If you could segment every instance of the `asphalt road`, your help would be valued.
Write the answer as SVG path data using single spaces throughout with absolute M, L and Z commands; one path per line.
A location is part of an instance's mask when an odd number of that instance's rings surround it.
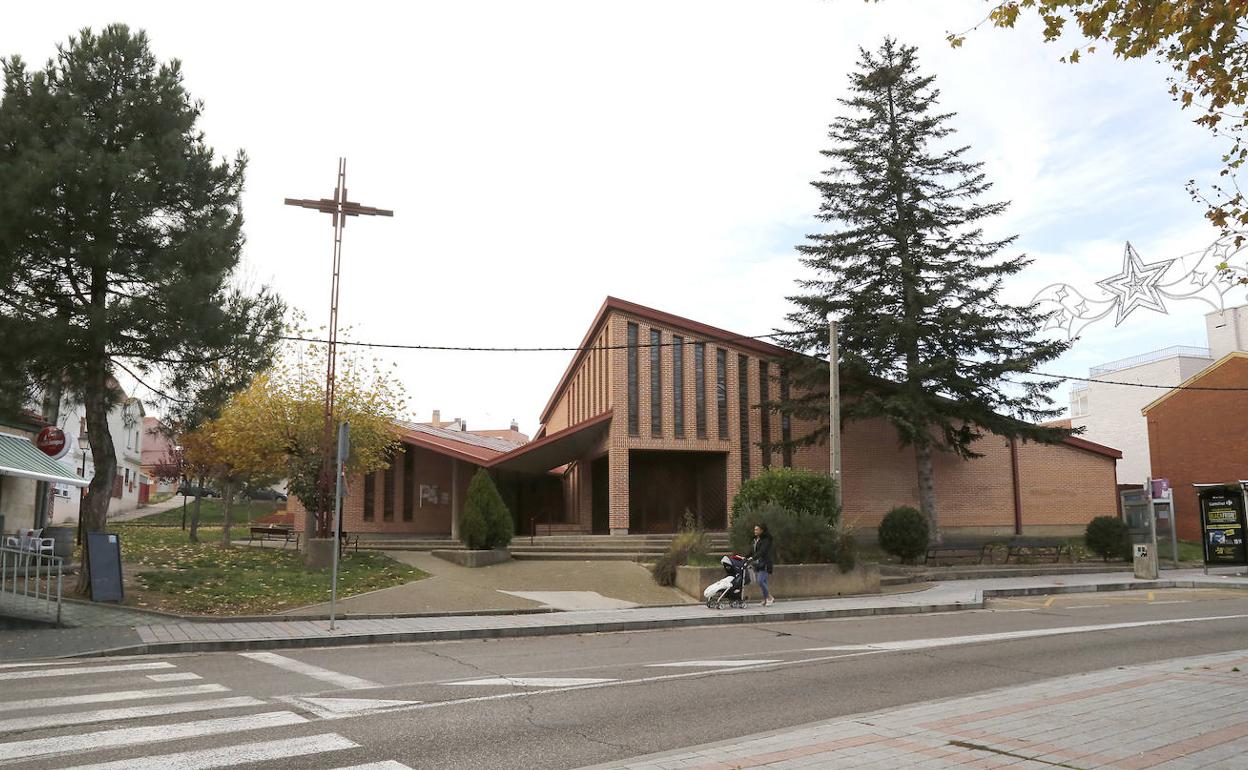
M 1173 591 L 1085 594 L 1003 600 L 984 611 L 609 634 L 250 653 L 223 653 L 100 659 L 64 664 L 0 665 L 0 766 L 20 768 L 106 767 L 112 768 L 233 767 L 327 769 L 364 766 L 374 770 L 410 768 L 577 767 L 858 713 L 1134 663 L 1248 648 L 1248 601 L 1240 591 Z

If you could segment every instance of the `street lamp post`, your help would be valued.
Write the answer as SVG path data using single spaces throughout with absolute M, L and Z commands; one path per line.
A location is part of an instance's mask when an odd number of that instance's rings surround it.
M 837 510 L 841 509 L 843 497 L 842 490 L 842 467 L 839 368 L 838 333 L 838 320 L 835 314 L 829 313 L 827 317 L 829 328 L 829 417 L 830 473 L 834 482 L 834 497 Z

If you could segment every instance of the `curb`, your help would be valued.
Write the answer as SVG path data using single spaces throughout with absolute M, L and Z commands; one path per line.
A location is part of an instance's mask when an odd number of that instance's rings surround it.
M 589 622 L 554 626 L 504 627 L 458 630 L 418 631 L 317 637 L 241 639 L 146 643 L 63 656 L 67 658 L 80 658 L 202 652 L 317 648 L 362 645 L 548 636 L 697 627 L 858 617 L 938 613 L 984 608 L 984 597 L 977 595 L 976 601 L 926 605 L 901 605 L 875 608 L 800 610 L 762 613 L 758 611 L 738 614 L 728 612 L 701 617 L 597 623 Z
M 953 612 L 985 609 L 988 598 L 1159 589 L 1211 587 L 1208 581 L 1185 579 L 1146 580 L 1088 585 L 1057 585 L 983 590 L 974 592 L 972 601 L 861 608 L 776 611 L 725 612 L 703 616 L 655 620 L 574 623 L 565 625 L 521 627 L 500 627 L 458 630 L 415 631 L 311 637 L 204 640 L 189 642 L 153 642 L 74 654 L 62 657 L 80 658 L 202 652 L 319 648 L 362 645 L 531 637 L 737 625 L 760 623 Z M 1248 591 L 1248 584 L 1229 583 L 1218 587 Z

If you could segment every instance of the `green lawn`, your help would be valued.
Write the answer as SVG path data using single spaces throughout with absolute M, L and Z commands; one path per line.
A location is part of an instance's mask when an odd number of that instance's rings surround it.
M 274 501 L 235 501 L 232 512 L 232 524 L 245 526 L 254 520 L 273 513 L 279 504 Z M 200 526 L 222 526 L 224 522 L 224 505 L 222 499 L 201 499 Z M 139 525 L 181 525 L 183 514 L 182 506 L 133 520 L 132 523 Z M 194 504 L 193 498 L 187 500 L 186 511 L 188 527 Z
M 243 614 L 263 614 L 329 601 L 329 571 L 304 570 L 301 553 L 290 549 L 245 547 L 221 548 L 221 528 L 200 528 L 201 544 L 189 543 L 183 530 L 122 524 L 109 528 L 120 535 L 128 605 L 184 614 L 226 615 Z M 350 553 L 339 565 L 339 597 L 344 597 L 423 579 L 427 574 L 375 552 Z

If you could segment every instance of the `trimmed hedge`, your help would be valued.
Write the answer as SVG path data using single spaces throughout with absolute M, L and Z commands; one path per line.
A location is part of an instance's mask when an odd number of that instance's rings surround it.
M 916 562 L 919 556 L 925 555 L 930 539 L 929 526 L 926 518 L 915 508 L 908 506 L 900 506 L 888 511 L 878 528 L 878 543 L 882 550 L 901 559 L 903 563 L 912 564 Z
M 734 551 L 746 556 L 752 551 L 753 529 L 756 524 L 765 525 L 773 540 L 773 558 L 776 564 L 809 564 L 836 563 L 844 571 L 852 570 L 856 563 L 857 547 L 853 537 L 842 528 L 829 523 L 823 516 L 811 512 L 792 511 L 774 503 L 765 503 L 757 507 L 744 508 L 734 516 L 731 532 L 731 543 Z
M 799 469 L 785 468 L 771 468 L 745 481 L 732 501 L 732 519 L 735 523 L 748 510 L 757 510 L 768 504 L 773 504 L 789 511 L 819 516 L 832 525 L 839 523 L 840 511 L 835 504 L 835 484 L 829 476 Z
M 1132 545 L 1129 530 L 1125 522 L 1115 516 L 1099 516 L 1088 523 L 1085 533 L 1085 542 L 1089 550 L 1101 556 L 1107 561 L 1111 558 L 1132 559 Z

